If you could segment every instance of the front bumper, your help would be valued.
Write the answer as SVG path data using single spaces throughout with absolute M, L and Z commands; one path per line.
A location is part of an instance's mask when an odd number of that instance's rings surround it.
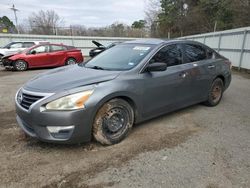
M 29 110 L 24 109 L 16 100 L 16 111 L 17 115 L 16 119 L 18 124 L 25 133 L 42 141 L 48 142 L 70 144 L 89 142 L 91 139 L 92 129 L 92 125 L 94 117 L 94 107 L 89 106 L 85 109 L 68 111 L 41 111 L 40 107 L 46 103 L 46 99 L 39 101 L 35 105 L 31 106 Z M 52 127 L 54 126 L 67 127 L 71 126 L 75 128 L 71 129 L 73 130 L 63 131 L 57 134 L 53 134 L 48 130 L 48 126 Z
M 13 61 L 7 58 L 2 58 L 0 61 L 1 65 L 7 68 L 13 68 Z

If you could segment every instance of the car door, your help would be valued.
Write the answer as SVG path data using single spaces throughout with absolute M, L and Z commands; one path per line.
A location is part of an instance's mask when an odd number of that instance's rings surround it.
M 214 62 L 209 58 L 207 49 L 201 45 L 188 43 L 186 44 L 182 44 L 183 48 L 184 60 L 184 64 L 186 65 L 186 69 L 190 77 L 192 84 L 190 90 L 193 92 L 189 92 L 190 96 L 189 95 L 190 100 L 199 101 L 206 98 L 211 84 L 211 79 L 212 79 L 215 68 Z
M 150 63 L 162 62 L 167 63 L 167 70 L 159 72 L 149 72 L 145 71 L 145 72 L 141 74 L 143 82 L 143 98 L 142 96 L 143 104 L 143 116 L 148 117 L 157 115 L 180 108 L 186 104 L 182 103 L 183 99 L 188 91 L 191 83 L 187 80 L 187 76 L 185 68 L 182 63 L 183 59 L 181 49 L 179 44 L 171 44 L 173 45 L 168 45 L 160 49 L 153 57 L 149 62 Z
M 36 47 L 35 47 L 29 51 L 29 53 L 27 55 L 27 59 L 29 63 L 29 66 L 34 67 L 45 67 L 49 66 L 51 61 L 49 51 L 49 46 L 47 45 L 41 45 Z
M 51 62 L 51 66 L 61 66 L 65 64 L 66 56 L 66 47 L 65 47 L 61 45 L 50 45 L 50 50 Z

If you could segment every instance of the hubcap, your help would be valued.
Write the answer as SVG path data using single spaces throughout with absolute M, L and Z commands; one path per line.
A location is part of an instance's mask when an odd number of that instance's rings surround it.
M 71 59 L 70 58 L 67 62 L 68 65 L 72 65 L 76 64 L 75 60 Z
M 104 116 L 103 121 L 103 126 L 104 130 L 108 135 L 112 137 L 113 136 L 122 132 L 126 126 L 128 122 L 129 116 L 129 115 L 126 109 L 120 108 L 113 108 Z
M 25 62 L 21 61 L 17 61 L 16 64 L 16 68 L 19 70 L 25 70 L 26 66 Z
M 211 95 L 212 93 L 212 99 L 214 103 L 218 102 L 220 100 L 222 93 L 222 88 L 220 84 L 218 83 L 216 83 L 213 88 L 212 91 Z

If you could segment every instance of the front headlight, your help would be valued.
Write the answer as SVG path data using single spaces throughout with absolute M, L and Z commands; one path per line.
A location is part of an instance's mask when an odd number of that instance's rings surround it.
M 89 90 L 87 91 L 82 92 L 74 94 L 73 94 L 60 98 L 49 103 L 44 107 L 48 110 L 73 110 L 85 108 L 84 107 L 85 102 L 86 102 L 93 92 L 93 90 Z

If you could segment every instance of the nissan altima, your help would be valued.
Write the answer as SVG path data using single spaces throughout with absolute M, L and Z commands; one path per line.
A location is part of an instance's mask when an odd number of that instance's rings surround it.
M 25 133 L 42 141 L 58 143 L 80 143 L 90 141 L 92 137 L 99 142 L 105 145 L 116 144 L 126 137 L 134 124 L 147 120 L 160 115 L 198 103 L 203 103 L 208 106 L 216 106 L 221 100 L 224 91 L 229 87 L 231 80 L 231 62 L 210 48 L 198 42 L 179 40 L 166 41 L 158 39 L 147 39 L 125 42 L 105 51 L 86 63 L 51 70 L 36 77 L 29 81 L 17 92 L 15 100 L 16 104 L 17 122 Z

